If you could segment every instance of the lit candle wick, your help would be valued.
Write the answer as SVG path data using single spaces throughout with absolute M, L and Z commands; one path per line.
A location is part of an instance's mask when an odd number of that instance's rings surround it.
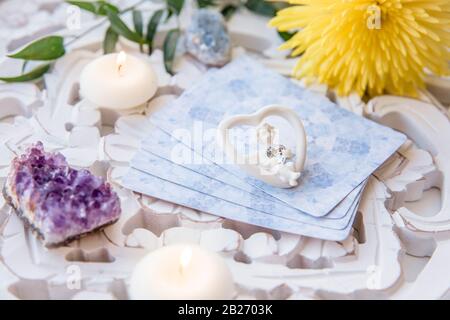
M 127 57 L 125 52 L 123 51 L 122 51 L 118 54 L 116 62 L 118 67 L 118 71 L 119 75 L 123 75 L 121 73 L 122 68 L 126 61 L 126 59 Z
M 186 247 L 182 252 L 180 256 L 180 274 L 183 274 L 185 270 L 188 266 L 190 263 L 192 256 L 192 248 L 190 247 Z

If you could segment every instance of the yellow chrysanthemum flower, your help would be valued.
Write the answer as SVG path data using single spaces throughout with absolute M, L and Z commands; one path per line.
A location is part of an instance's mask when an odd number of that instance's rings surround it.
M 308 82 L 317 81 L 336 89 L 339 95 L 345 95 L 355 91 L 361 96 L 366 93 L 373 96 L 385 93 L 416 96 L 418 88 L 424 87 L 424 77 L 426 71 L 441 75 L 449 74 L 450 49 L 450 0 L 287 0 L 292 6 L 279 11 L 270 23 L 281 31 L 298 31 L 295 35 L 282 45 L 281 49 L 292 49 L 292 56 L 302 55 L 294 70 L 294 77 L 305 78 Z

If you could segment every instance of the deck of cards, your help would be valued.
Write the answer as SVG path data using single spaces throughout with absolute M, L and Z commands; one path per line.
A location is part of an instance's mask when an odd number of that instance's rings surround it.
M 275 230 L 329 240 L 344 240 L 350 232 L 358 209 L 358 205 L 368 177 L 390 157 L 407 140 L 405 135 L 339 108 L 325 97 L 300 87 L 288 79 L 266 68 L 248 57 L 242 57 L 219 69 L 212 69 L 197 83 L 187 90 L 173 103 L 152 113 L 149 118 L 148 131 L 123 180 L 123 185 L 134 191 L 157 198 L 218 216 Z M 251 174 L 227 155 L 217 139 L 217 128 L 223 120 L 237 115 L 254 114 L 267 105 L 279 105 L 290 109 L 296 113 L 303 124 L 306 135 L 306 156 L 300 177 L 287 188 L 274 186 Z M 256 126 L 245 124 L 230 131 L 233 144 L 242 152 L 251 153 L 259 128 L 276 128 L 277 142 L 265 147 L 265 154 L 284 164 L 290 156 L 295 163 L 298 135 L 284 118 L 272 114 Z M 287 158 L 282 155 L 287 150 L 293 151 Z

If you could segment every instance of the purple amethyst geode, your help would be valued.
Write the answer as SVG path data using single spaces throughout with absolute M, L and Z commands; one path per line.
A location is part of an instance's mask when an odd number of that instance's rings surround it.
M 93 175 L 88 170 L 77 170 L 69 167 L 63 155 L 59 153 L 51 153 L 45 152 L 42 143 L 39 142 L 29 148 L 26 153 L 14 159 L 4 189 L 4 194 L 6 199 L 20 217 L 35 230 L 38 235 L 44 242 L 46 246 L 52 246 L 61 245 L 108 224 L 115 222 L 119 218 L 121 210 L 119 198 L 108 183 L 101 178 Z

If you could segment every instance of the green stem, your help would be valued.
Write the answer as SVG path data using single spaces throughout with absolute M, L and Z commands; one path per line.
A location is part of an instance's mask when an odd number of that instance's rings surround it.
M 25 72 L 26 66 L 27 66 L 29 61 L 28 60 L 24 60 L 22 66 L 21 73 L 23 74 Z

